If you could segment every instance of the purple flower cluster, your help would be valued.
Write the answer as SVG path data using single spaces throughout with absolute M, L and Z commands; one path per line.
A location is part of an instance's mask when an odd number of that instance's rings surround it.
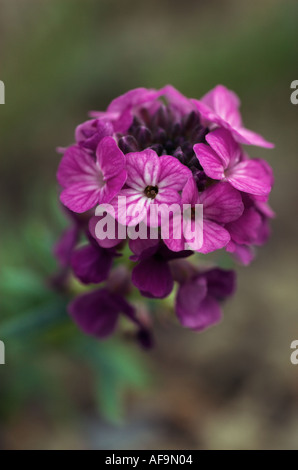
M 249 264 L 254 255 L 254 247 L 265 243 L 269 235 L 269 221 L 274 215 L 267 202 L 273 183 L 273 173 L 268 163 L 260 159 L 251 159 L 240 144 L 272 148 L 272 144 L 243 126 L 239 109 L 240 103 L 238 97 L 224 86 L 218 85 L 200 100 L 186 98 L 170 85 L 159 90 L 135 89 L 113 100 L 105 112 L 91 112 L 91 119 L 78 126 L 75 132 L 75 144 L 65 149 L 57 174 L 58 181 L 62 189 L 60 199 L 71 216 L 72 224 L 55 247 L 55 251 L 65 273 L 69 268 L 82 284 L 101 284 L 98 288 L 77 297 L 69 306 L 70 315 L 84 332 L 102 338 L 114 332 L 120 314 L 136 325 L 138 338 L 146 347 L 151 344 L 149 318 L 139 314 L 127 300 L 135 286 L 144 297 L 165 298 L 172 292 L 176 281 L 178 285 L 175 304 L 176 314 L 182 325 L 195 330 L 201 330 L 219 321 L 221 314 L 220 302 L 235 291 L 235 272 L 217 268 L 207 269 L 197 267 L 185 259 L 197 251 L 203 255 L 223 248 L 243 264 Z M 181 219 L 178 223 L 184 224 L 183 235 L 177 239 L 171 229 L 168 237 L 162 239 L 159 232 L 160 220 L 157 224 L 157 238 L 122 240 L 116 236 L 112 239 L 99 240 L 96 236 L 96 225 L 102 217 L 95 214 L 96 206 L 109 203 L 114 208 L 117 224 L 135 227 L 148 218 L 151 208 L 188 204 L 193 210 L 197 204 L 203 205 L 203 241 L 199 249 L 185 250 L 186 243 L 191 239 L 196 220 L 191 216 L 187 223 Z M 126 246 L 131 250 L 132 273 L 118 262 Z M 126 198 L 126 218 L 124 223 L 116 207 L 119 195 Z M 78 247 L 83 234 L 87 243 Z

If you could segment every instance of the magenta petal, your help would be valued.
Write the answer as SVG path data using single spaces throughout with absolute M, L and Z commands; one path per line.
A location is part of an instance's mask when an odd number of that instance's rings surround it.
M 145 251 L 154 247 L 157 249 L 157 245 L 159 244 L 159 239 L 150 239 L 152 238 L 144 239 L 138 238 L 134 240 L 132 239 L 129 240 L 129 245 L 130 249 L 134 254 L 135 255 L 139 256 L 140 255 Z
M 160 161 L 158 155 L 152 149 L 148 149 L 141 152 L 130 153 L 126 155 L 126 168 L 128 174 L 126 184 L 130 187 L 143 192 L 147 185 L 156 186 L 158 181 L 159 176 L 160 166 Z
M 232 186 L 240 191 L 246 192 L 251 194 L 263 196 L 264 195 L 268 195 L 271 190 L 271 180 L 270 176 L 263 166 L 259 161 L 255 160 L 246 160 L 241 162 L 231 169 L 227 174 L 227 181 L 229 181 Z
M 199 195 L 196 183 L 193 177 L 190 177 L 187 181 L 182 191 L 182 193 L 181 200 L 182 204 L 190 204 L 191 206 L 195 206 L 195 204 L 199 203 L 198 201 Z
M 94 208 L 99 201 L 100 192 L 101 190 L 94 185 L 96 184 L 92 183 L 86 187 L 86 185 L 83 181 L 82 183 L 73 184 L 67 188 L 63 190 L 60 196 L 61 202 L 69 209 L 74 212 L 78 213 L 82 213 Z
M 177 190 L 175 190 L 170 187 L 166 187 L 164 188 L 160 188 L 156 197 L 154 200 L 153 204 L 158 204 L 158 205 L 162 204 L 167 205 L 175 204 L 180 205 L 181 201 L 181 197 Z M 162 208 L 159 209 L 162 211 Z
M 139 290 L 150 295 L 155 298 L 163 298 L 169 295 L 173 288 L 173 281 L 170 269 L 168 264 L 165 260 L 156 258 L 153 256 L 142 261 L 136 266 L 133 268 L 132 275 L 132 282 Z
M 201 303 L 205 298 L 207 294 L 207 285 L 206 280 L 202 277 L 201 277 L 181 285 L 178 291 L 176 301 L 176 312 L 179 319 L 182 325 L 186 327 L 195 329 L 199 323 L 199 317 L 198 319 Z
M 229 123 L 233 127 L 241 127 L 241 116 L 238 110 L 240 103 L 239 99 L 235 93 L 222 85 L 218 85 L 213 89 L 196 102 L 199 111 L 204 119 L 220 124 L 219 120 Z
M 221 318 L 221 310 L 218 302 L 209 295 L 208 296 L 206 281 L 203 277 L 199 277 L 180 286 L 176 300 L 176 313 L 182 325 L 189 328 L 199 331 L 203 330 L 218 322 Z
M 199 161 L 207 176 L 213 179 L 220 180 L 224 178 L 224 170 L 227 165 L 213 149 L 209 146 L 205 144 L 199 143 L 200 144 L 195 144 L 193 148 L 196 155 Z
M 241 116 L 238 110 L 240 106 L 240 101 L 237 95 L 233 91 L 229 90 L 223 85 L 218 85 L 211 91 L 213 100 L 213 108 L 218 116 L 220 116 L 224 121 L 228 122 L 231 126 L 236 127 L 240 127 L 242 124 Z M 209 100 L 205 95 L 205 102 Z M 204 98 L 202 100 L 204 103 Z
M 125 164 L 125 157 L 124 155 L 117 145 L 113 137 L 107 136 L 102 139 L 99 144 L 96 151 L 97 161 L 102 172 L 104 177 L 105 181 L 116 176 L 122 170 L 124 170 Z
M 71 265 L 75 275 L 81 282 L 85 284 L 94 283 L 99 283 L 107 279 L 112 264 L 113 258 L 111 253 L 105 249 L 100 247 L 94 247 L 91 245 L 90 245 L 77 249 L 73 254 L 71 260 Z
M 102 338 L 109 336 L 115 329 L 119 314 L 120 311 L 119 306 L 113 299 L 108 291 L 104 289 L 100 289 L 80 296 L 70 303 L 68 310 L 75 323 L 87 334 Z
M 207 134 L 206 139 L 211 147 L 221 159 L 223 163 L 225 169 L 232 164 L 234 164 L 239 161 L 241 154 L 241 150 L 240 146 L 236 143 L 231 134 L 228 130 L 224 129 L 217 129 Z
M 231 270 L 224 270 L 219 268 L 215 268 L 207 271 L 202 275 L 207 279 L 208 290 L 208 294 L 217 299 L 222 300 L 234 294 L 236 287 L 236 275 L 235 271 Z
M 226 228 L 229 232 L 233 241 L 239 244 L 253 244 L 257 237 L 258 231 L 261 229 L 262 219 L 259 213 L 253 208 L 249 208 L 244 211 L 241 217 L 237 220 L 226 225 Z
M 136 106 L 149 101 L 155 100 L 159 95 L 160 97 L 161 92 L 153 89 L 139 88 L 131 90 L 124 94 L 114 99 L 110 104 L 107 110 L 109 112 L 116 112 L 121 113 L 127 109 L 130 109 Z
M 189 177 L 193 176 L 192 175 L 191 171 L 176 158 L 168 155 L 164 155 L 159 158 L 160 166 L 159 181 L 158 186 L 160 189 L 164 188 L 169 187 L 176 190 L 182 190 Z
M 84 150 L 76 146 L 70 146 L 66 151 L 60 163 L 57 174 L 57 178 L 59 183 L 62 187 L 67 187 L 72 184 L 80 183 L 83 180 L 89 181 L 96 182 L 96 176 L 98 172 L 98 169 L 95 162 L 91 156 Z
M 75 226 L 65 230 L 62 235 L 58 242 L 54 245 L 54 253 L 55 257 L 60 261 L 61 266 L 65 267 L 69 265 L 71 255 L 78 241 L 79 237 L 79 230 L 77 226 Z
M 223 227 L 211 221 L 204 219 L 203 230 L 203 243 L 202 247 L 198 251 L 198 252 L 206 254 L 219 249 L 225 247 L 230 240 L 230 236 L 228 231 Z
M 93 238 L 94 238 L 100 247 L 104 248 L 110 248 L 114 247 L 119 244 L 122 240 L 123 239 L 118 238 L 118 223 L 115 219 L 114 221 L 113 217 L 109 214 L 105 216 L 94 216 L 90 219 L 89 224 L 89 230 Z M 105 217 L 106 217 L 110 218 L 111 222 L 111 223 L 115 224 L 115 238 L 110 238 L 108 237 L 102 240 L 97 238 L 96 233 L 96 226 L 99 221 Z
M 219 304 L 213 297 L 208 295 L 201 303 L 199 311 L 197 315 L 197 319 L 196 326 L 193 328 L 197 331 L 202 331 L 220 322 L 222 317 L 222 313 L 221 308 Z
M 203 212 L 204 220 L 209 219 L 217 222 L 224 223 L 230 222 L 239 218 L 243 212 L 244 207 L 240 193 L 227 183 L 218 183 L 211 186 L 200 194 L 199 201 L 203 206 Z
M 254 258 L 254 252 L 253 247 L 245 245 L 239 245 L 231 241 L 226 247 L 226 251 L 233 254 L 234 258 L 240 263 L 246 266 L 250 264 Z
M 242 127 L 240 128 L 233 129 L 233 134 L 236 140 L 240 143 L 246 144 L 249 145 L 253 145 L 266 148 L 274 148 L 274 144 L 265 140 L 262 136 L 256 133 L 245 128 Z
M 171 85 L 167 85 L 162 89 L 160 90 L 170 104 L 172 108 L 173 108 L 183 115 L 184 115 L 191 112 L 195 107 L 193 103 L 187 98 L 183 95 L 175 88 Z
M 102 189 L 100 195 L 99 203 L 102 204 L 110 203 L 113 198 L 119 194 L 119 193 L 127 179 L 127 174 L 126 170 L 122 169 L 121 171 L 119 168 L 118 174 L 108 180 Z
M 76 128 L 75 133 L 75 138 L 77 143 L 82 147 L 95 151 L 99 143 L 104 137 L 113 135 L 113 127 L 111 123 L 107 122 L 97 119 L 92 119 L 94 120 L 89 120 L 81 124 Z

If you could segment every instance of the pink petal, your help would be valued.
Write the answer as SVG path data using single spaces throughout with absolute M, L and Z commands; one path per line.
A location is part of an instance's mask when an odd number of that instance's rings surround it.
M 193 99 L 192 102 L 196 107 L 200 114 L 201 119 L 203 123 L 207 125 L 210 123 L 221 125 L 222 120 L 221 119 L 210 106 L 207 105 L 200 100 Z
M 243 127 L 238 127 L 233 129 L 233 134 L 236 140 L 240 143 L 246 144 L 249 145 L 253 145 L 266 148 L 274 148 L 274 144 L 265 140 L 262 136 L 258 134 Z
M 240 127 L 242 122 L 240 113 L 239 113 L 238 109 L 240 106 L 240 101 L 237 95 L 233 91 L 229 90 L 223 85 L 217 85 L 213 90 L 213 96 L 212 94 L 213 102 L 213 108 L 218 116 L 220 116 L 224 121 L 228 122 L 231 126 L 236 127 Z
M 241 124 L 241 116 L 238 110 L 240 103 L 239 99 L 236 94 L 225 87 L 221 85 L 218 85 L 199 100 L 193 100 L 195 103 L 203 119 L 221 126 L 225 121 L 234 127 L 239 127 Z
M 87 186 L 85 182 L 74 184 L 63 190 L 60 196 L 61 202 L 69 209 L 74 212 L 78 213 L 82 213 L 87 211 L 91 209 L 97 205 L 99 200 L 101 191 L 94 183 Z
M 159 157 L 160 165 L 160 170 L 158 180 L 158 185 L 159 189 L 167 187 L 178 190 L 182 190 L 188 178 L 192 176 L 191 171 L 176 158 L 166 155 L 162 155 L 164 156 Z
M 249 265 L 252 261 L 254 258 L 254 252 L 253 247 L 245 245 L 239 245 L 231 241 L 230 241 L 226 248 L 226 251 L 232 253 L 234 257 L 237 261 L 245 266 Z
M 227 223 L 239 218 L 243 212 L 244 208 L 241 196 L 242 195 L 228 183 L 218 183 L 209 187 L 200 194 L 199 201 L 203 206 L 204 221 L 207 219 L 222 223 Z
M 87 152 L 76 146 L 70 146 L 66 151 L 60 163 L 57 174 L 57 178 L 59 183 L 62 187 L 66 187 L 72 184 L 82 182 L 82 178 L 86 178 L 86 181 L 91 179 L 95 181 L 97 176 L 99 172 L 99 168 L 97 167 L 96 163 L 91 156 Z
M 107 110 L 109 112 L 122 112 L 128 108 L 133 108 L 133 107 L 149 101 L 152 101 L 159 97 L 163 92 L 152 89 L 140 88 L 135 89 L 131 90 L 124 94 L 114 99 L 110 104 Z
M 174 107 L 179 112 L 183 114 L 186 114 L 191 112 L 195 107 L 193 103 L 187 98 L 183 95 L 175 88 L 171 85 L 167 85 L 161 90 L 163 93 L 163 97 L 164 95 L 172 107 Z
M 192 282 L 185 283 L 184 285 L 182 284 L 178 291 L 176 301 L 176 312 L 180 322 L 184 326 L 190 328 L 196 329 L 200 321 L 200 312 L 202 301 L 206 298 L 207 292 L 207 286 L 205 278 L 199 278 Z
M 130 188 L 120 190 L 119 195 L 114 198 L 110 203 L 113 208 L 114 213 L 117 221 L 123 225 L 134 226 L 141 222 L 145 218 L 147 214 L 149 205 L 151 200 L 147 198 L 141 193 L 140 194 L 137 190 Z M 117 199 L 120 197 L 122 199 Z
M 152 149 L 148 149 L 141 152 L 132 153 L 126 154 L 126 168 L 128 174 L 126 184 L 130 187 L 143 192 L 146 186 L 156 186 L 158 181 L 160 168 L 160 164 L 158 155 Z
M 101 197 L 99 201 L 99 203 L 110 203 L 110 202 L 119 192 L 123 186 L 126 181 L 127 177 L 127 173 L 126 170 L 122 169 L 123 170 L 119 170 L 118 174 L 108 180 L 105 185 L 102 189 L 101 193 Z
M 222 180 L 224 177 L 224 170 L 226 166 L 224 162 L 216 152 L 209 146 L 200 142 L 199 144 L 195 144 L 193 148 L 196 155 L 207 176 L 213 179 L 218 180 Z
M 219 249 L 225 247 L 230 240 L 230 236 L 227 230 L 221 226 L 211 221 L 204 219 L 203 232 L 203 245 L 198 251 L 202 253 L 206 254 Z
M 222 161 L 225 169 L 232 164 L 234 164 L 239 161 L 241 154 L 241 150 L 240 146 L 236 143 L 231 134 L 228 130 L 224 129 L 217 129 L 206 135 L 206 140 Z
M 222 319 L 222 314 L 220 306 L 218 302 L 212 297 L 207 295 L 207 297 L 201 302 L 200 307 L 199 313 L 197 316 L 196 326 L 193 328 L 197 331 L 202 331 L 218 323 Z
M 104 248 L 111 248 L 119 244 L 122 240 L 123 239 L 118 238 L 118 222 L 115 220 L 113 218 L 110 214 L 105 215 L 107 216 L 94 216 L 90 219 L 89 224 L 89 230 L 92 236 L 96 241 L 98 245 Z M 109 238 L 108 235 L 105 239 L 101 239 L 97 238 L 96 233 L 96 227 L 98 222 L 105 217 L 110 218 L 111 223 L 115 224 L 115 238 Z
M 180 213 L 172 217 L 169 222 L 169 237 L 163 236 L 165 232 L 161 232 L 164 242 L 168 248 L 172 251 L 177 252 L 181 251 L 185 249 L 185 242 L 183 234 L 183 221 Z
M 182 195 L 181 200 L 182 204 L 189 204 L 194 207 L 196 203 L 198 203 L 199 194 L 198 191 L 195 181 L 193 177 L 190 177 L 187 181 L 182 191 Z
M 171 188 L 162 188 L 158 190 L 158 194 L 157 195 L 153 201 L 154 204 L 164 204 L 168 205 L 175 204 L 179 204 L 180 206 L 181 201 L 181 197 L 177 191 Z
M 250 244 L 254 243 L 256 239 L 262 223 L 262 219 L 259 213 L 253 208 L 248 208 L 250 209 L 245 209 L 241 217 L 235 221 L 230 223 L 226 225 L 226 228 L 229 232 L 231 236 L 232 240 L 239 244 Z
M 120 171 L 124 169 L 125 163 L 125 157 L 121 150 L 118 147 L 115 141 L 112 137 L 108 136 L 102 139 L 99 144 L 97 148 L 96 153 L 97 161 L 102 172 L 104 177 L 105 181 L 118 175 Z
M 198 251 L 202 248 L 203 244 L 204 236 L 204 225 L 203 218 L 196 221 L 191 219 L 188 220 L 184 218 L 183 225 L 183 234 L 185 242 L 185 245 L 183 249 L 190 249 L 194 251 Z
M 229 181 L 232 186 L 240 191 L 246 192 L 251 194 L 263 196 L 269 194 L 271 190 L 270 177 L 266 170 L 264 168 L 262 164 L 256 160 L 246 160 L 238 164 L 226 173 L 227 181 Z

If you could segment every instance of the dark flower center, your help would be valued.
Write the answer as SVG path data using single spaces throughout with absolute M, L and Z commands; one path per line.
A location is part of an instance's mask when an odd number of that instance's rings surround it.
M 118 134 L 118 144 L 123 153 L 136 152 L 149 148 L 154 150 L 159 156 L 164 155 L 171 155 L 175 157 L 182 163 L 191 169 L 194 175 L 203 170 L 193 151 L 193 145 L 196 143 L 206 143 L 205 139 L 208 129 L 201 124 L 199 113 L 194 111 L 179 118 L 171 106 L 167 105 L 161 103 L 157 111 L 152 116 L 145 107 L 140 109 L 134 118 L 133 122 L 126 135 Z
M 147 186 L 144 191 L 144 193 L 147 197 L 151 199 L 155 199 L 155 198 L 158 193 L 158 187 L 156 186 Z

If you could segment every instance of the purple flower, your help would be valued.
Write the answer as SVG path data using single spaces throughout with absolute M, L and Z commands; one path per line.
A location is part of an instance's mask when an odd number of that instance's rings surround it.
M 194 150 L 199 161 L 208 177 L 217 180 L 225 181 L 229 182 L 232 186 L 240 191 L 262 196 L 268 195 L 271 190 L 272 178 L 269 173 L 268 164 L 266 165 L 260 160 L 248 159 L 244 159 L 242 151 L 240 147 L 234 140 L 229 132 L 224 129 L 217 129 L 207 135 L 206 139 L 209 145 L 201 143 L 195 145 Z
M 92 119 L 94 120 L 89 120 L 77 126 L 75 133 L 75 139 L 78 145 L 82 147 L 91 151 L 95 152 L 99 143 L 104 137 L 113 135 L 113 127 L 111 123 L 107 121 L 102 121 L 98 119 Z
M 162 243 L 157 240 L 139 240 L 138 242 L 132 241 L 130 243 L 130 247 L 136 254 L 130 258 L 134 261 L 138 261 L 138 265 L 133 268 L 132 275 L 132 282 L 140 291 L 145 297 L 162 298 L 167 297 L 173 289 L 174 283 L 169 263 L 169 261 L 179 258 L 190 256 L 193 252 L 189 251 L 183 251 L 179 253 L 175 253 L 170 250 Z
M 231 133 L 237 142 L 250 145 L 254 145 L 262 147 L 273 148 L 273 144 L 267 141 L 261 136 L 243 127 L 241 116 L 239 111 L 240 101 L 236 94 L 222 85 L 218 85 L 199 100 L 193 100 L 201 116 L 210 127 L 219 126 L 225 128 Z
M 182 325 L 195 330 L 200 331 L 209 327 L 218 322 L 221 318 L 221 314 L 220 302 L 234 293 L 235 289 L 236 280 L 234 271 L 227 271 L 220 269 L 213 269 L 195 275 L 180 285 L 177 295 L 176 302 L 176 313 Z
M 79 237 L 79 229 L 77 225 L 73 225 L 65 230 L 60 238 L 54 247 L 54 255 L 58 260 L 61 266 L 65 268 L 65 267 L 69 266 L 72 253 L 78 241 Z
M 90 239 L 90 244 L 77 249 L 73 253 L 71 259 L 71 266 L 75 275 L 83 284 L 100 283 L 107 279 L 115 256 L 119 256 L 115 250 L 100 247 L 95 241 Z
M 100 142 L 96 151 L 96 159 L 94 159 L 83 149 L 77 146 L 73 146 L 67 149 L 63 157 L 58 170 L 57 177 L 60 184 L 64 189 L 60 196 L 62 203 L 72 211 L 81 213 L 91 209 L 98 204 L 110 202 L 114 196 L 118 193 L 126 180 L 125 161 L 125 157 L 118 147 L 115 141 L 112 137 L 105 137 Z
M 124 297 L 108 289 L 104 288 L 92 291 L 81 295 L 76 298 L 69 304 L 68 309 L 70 315 L 79 328 L 88 335 L 94 336 L 98 338 L 103 339 L 111 335 L 114 332 L 121 313 L 138 327 L 137 338 L 144 348 L 150 348 L 152 344 L 152 338 L 148 327 L 141 322 L 137 317 L 134 308 L 126 301 Z
M 224 248 L 243 264 L 248 264 L 253 259 L 255 248 L 266 242 L 270 233 L 269 221 L 274 215 L 267 202 L 273 183 L 273 173 L 268 163 L 260 159 L 250 159 L 240 144 L 248 144 L 269 147 L 274 146 L 243 126 L 239 110 L 240 102 L 234 93 L 219 85 L 200 100 L 189 99 L 170 85 L 158 90 L 139 88 L 130 91 L 112 101 L 105 111 L 91 112 L 92 119 L 81 124 L 75 129 L 75 144 L 66 149 L 58 149 L 64 153 L 56 176 L 62 188 L 61 201 L 72 216 L 72 228 L 67 230 L 54 250 L 63 268 L 56 281 L 57 287 L 63 280 L 63 287 L 67 292 L 70 266 L 75 277 L 83 284 L 102 284 L 100 288 L 80 296 L 71 303 L 69 310 L 75 322 L 88 334 L 101 338 L 112 333 L 121 314 L 137 325 L 137 339 L 146 347 L 152 343 L 150 331 L 151 320 L 145 308 L 137 314 L 128 300 L 136 286 L 142 295 L 151 298 L 164 298 L 172 292 L 176 281 L 179 286 L 176 301 L 176 312 L 183 325 L 199 331 L 217 322 L 221 316 L 220 302 L 233 293 L 235 286 L 234 272 L 219 269 L 199 270 L 185 259 L 196 251 L 204 255 Z M 113 270 L 115 258 L 131 250 L 130 258 L 135 264 L 130 270 L 125 268 L 125 260 Z M 88 244 L 77 248 L 77 242 L 84 236 Z M 203 208 L 203 218 L 197 217 L 197 204 Z
M 137 108 L 153 102 L 162 94 L 162 91 L 150 90 L 143 88 L 136 88 L 118 97 L 112 101 L 105 112 L 94 111 L 90 113 L 91 116 L 113 124 L 114 132 L 127 132 L 133 121 L 133 111 Z
M 108 212 L 104 215 L 91 217 L 89 224 L 89 230 L 91 235 L 96 241 L 100 247 L 105 248 L 111 248 L 115 247 L 124 241 L 122 240 L 119 234 L 119 226 L 118 221 L 113 218 Z M 115 229 L 114 234 L 113 232 L 113 237 L 109 238 L 108 232 L 106 238 L 102 239 L 97 237 L 97 225 L 100 221 L 104 221 L 105 224 L 111 223 Z M 109 220 L 107 223 L 107 217 Z
M 118 197 L 111 203 L 115 205 L 117 219 L 121 223 L 129 226 L 138 224 L 149 216 L 150 206 L 157 205 L 162 209 L 162 205 L 180 204 L 181 198 L 179 193 L 183 188 L 187 180 L 191 175 L 191 171 L 172 156 L 164 155 L 160 157 L 152 150 L 148 149 L 140 152 L 126 154 L 126 162 L 127 178 L 125 188 L 120 191 L 118 195 L 126 198 L 126 213 L 123 218 L 122 212 L 117 211 Z
M 230 240 L 229 232 L 224 228 L 223 224 L 233 221 L 239 218 L 243 211 L 243 205 L 240 193 L 233 188 L 227 183 L 218 183 L 209 187 L 199 194 L 194 179 L 190 178 L 184 188 L 182 194 L 182 204 L 190 204 L 193 209 L 196 204 L 203 204 L 203 243 L 197 250 L 194 246 L 195 250 L 205 254 L 222 248 L 226 246 Z M 174 239 L 173 232 L 170 231 L 171 237 L 164 240 L 167 246 L 174 251 L 179 251 L 183 249 L 186 242 L 192 247 L 192 240 L 194 236 L 195 228 L 195 221 L 192 217 L 187 220 L 184 216 L 184 228 L 183 231 L 184 236 L 179 239 Z M 181 219 L 181 226 L 183 221 Z
M 254 246 L 263 245 L 268 240 L 270 233 L 269 220 L 275 215 L 267 203 L 260 201 L 253 196 L 243 195 L 243 199 L 245 206 L 243 214 L 237 221 L 226 224 L 226 229 L 230 232 L 231 239 L 226 248 L 226 250 L 234 255 L 235 259 L 244 265 L 250 264 L 254 257 L 255 253 Z

